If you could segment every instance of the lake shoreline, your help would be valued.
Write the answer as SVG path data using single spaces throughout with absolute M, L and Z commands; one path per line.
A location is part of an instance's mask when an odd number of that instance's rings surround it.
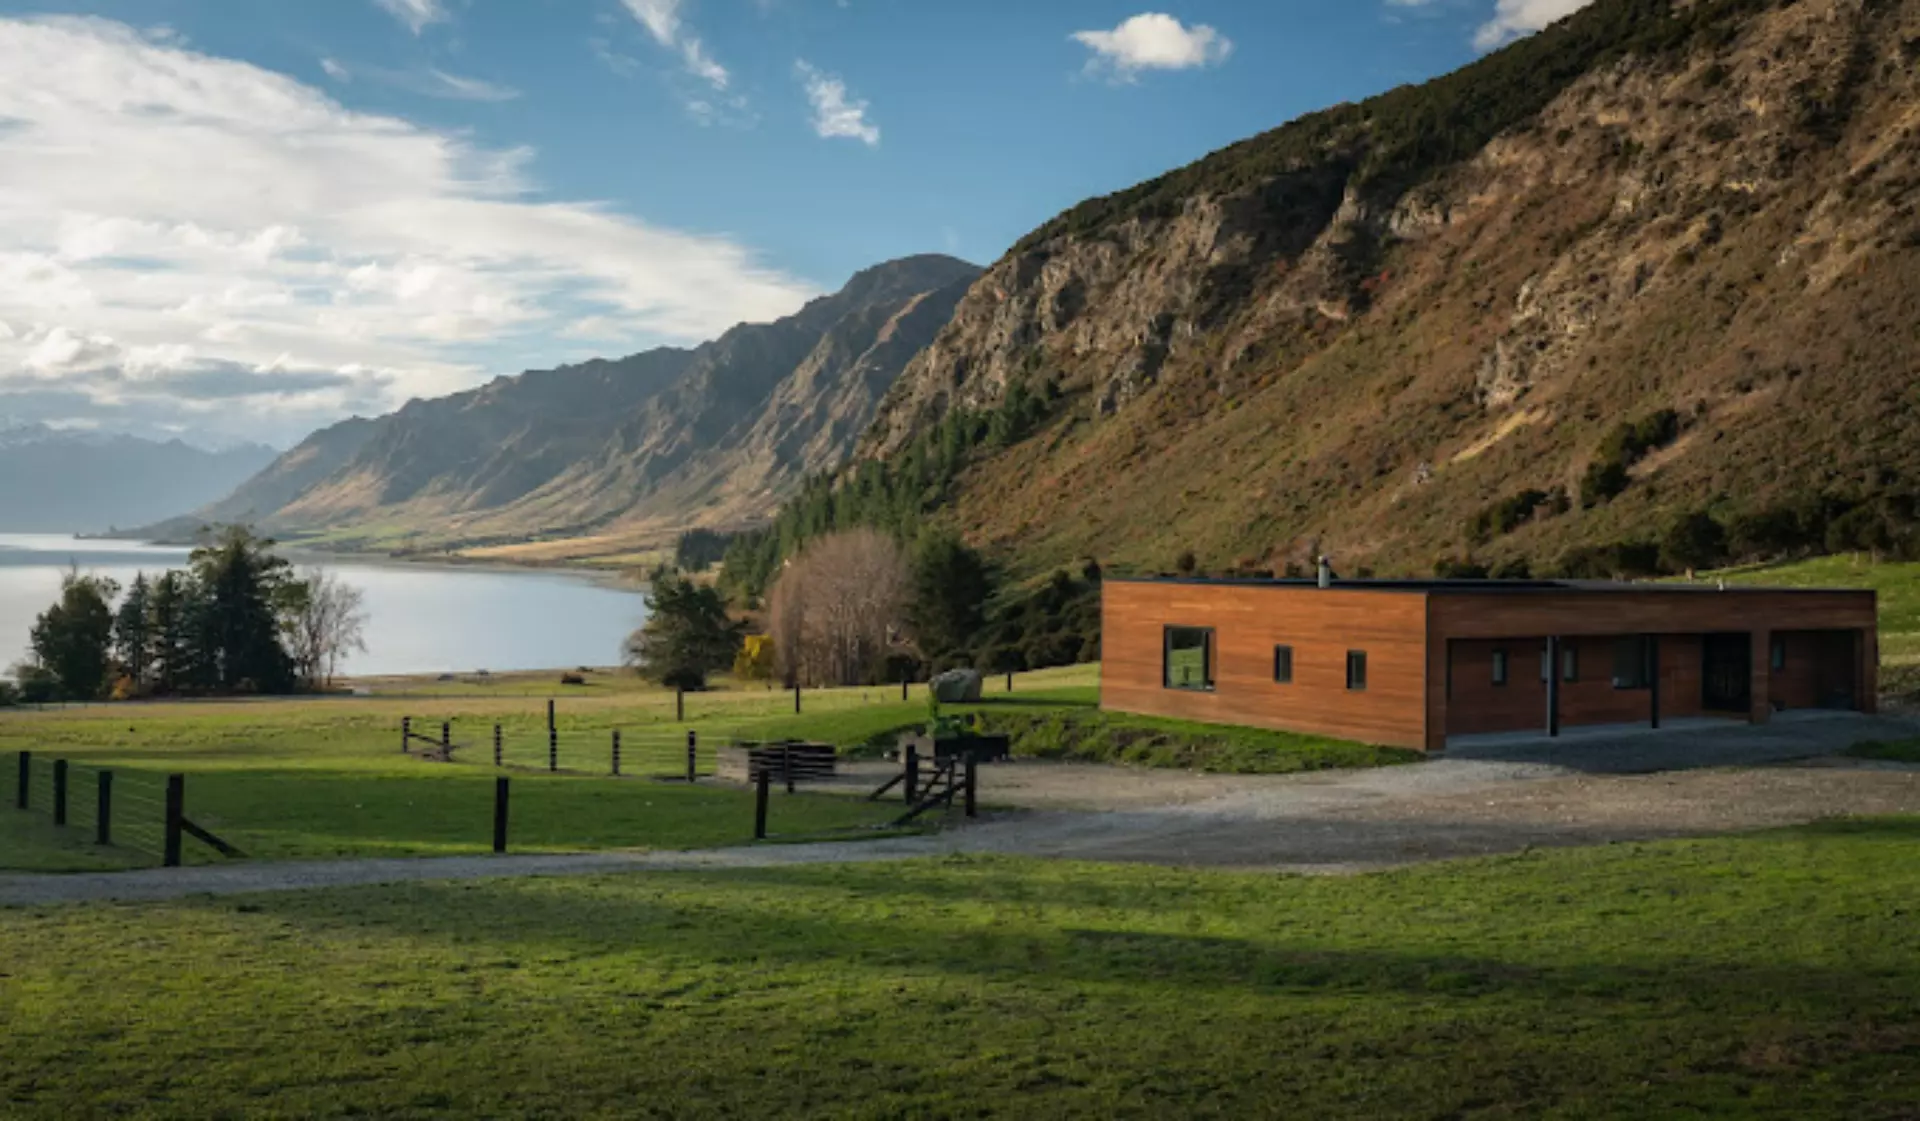
M 348 678 L 513 672 L 617 663 L 627 636 L 646 621 L 644 587 L 628 572 L 554 565 L 535 566 L 440 557 L 402 558 L 307 549 L 287 542 L 274 550 L 299 569 L 325 569 L 364 593 L 370 621 L 367 632 L 368 653 L 350 658 L 340 669 Z M 59 582 L 70 566 L 116 580 L 123 591 L 139 572 L 151 577 L 188 566 L 189 546 L 139 543 L 126 538 L 81 538 L 71 534 L 0 534 L 0 667 L 26 655 L 31 624 L 59 595 Z

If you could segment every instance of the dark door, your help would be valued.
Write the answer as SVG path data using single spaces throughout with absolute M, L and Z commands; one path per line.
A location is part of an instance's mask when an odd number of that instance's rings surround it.
M 1707 635 L 1703 644 L 1703 708 L 1709 711 L 1747 713 L 1751 710 L 1751 635 L 1743 633 Z

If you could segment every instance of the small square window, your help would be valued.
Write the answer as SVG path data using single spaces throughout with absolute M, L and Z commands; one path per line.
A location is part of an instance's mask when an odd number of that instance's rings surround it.
M 1495 649 L 1492 654 L 1492 684 L 1496 686 L 1503 686 L 1508 683 L 1509 671 L 1508 652 L 1504 649 Z
M 1293 681 L 1293 649 L 1289 646 L 1274 646 L 1274 682 L 1287 685 Z
M 1347 688 L 1351 691 L 1364 691 L 1367 687 L 1367 654 L 1363 651 L 1349 651 L 1347 655 Z

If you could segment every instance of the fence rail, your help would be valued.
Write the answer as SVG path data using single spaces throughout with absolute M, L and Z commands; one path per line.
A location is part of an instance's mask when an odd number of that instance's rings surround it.
M 127 849 L 158 857 L 166 867 L 181 865 L 184 838 L 191 836 L 229 857 L 243 855 L 239 850 L 186 817 L 184 775 L 155 775 L 147 772 L 114 770 L 20 750 L 4 769 L 14 785 L 9 802 L 16 811 L 46 814 L 55 826 L 88 830 L 96 844 Z

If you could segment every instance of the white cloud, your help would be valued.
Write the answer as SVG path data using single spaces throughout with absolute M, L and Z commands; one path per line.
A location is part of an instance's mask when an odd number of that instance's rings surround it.
M 408 27 L 415 35 L 419 35 L 427 25 L 446 19 L 446 13 L 439 0 L 375 0 L 379 5 Z
M 731 80 L 728 70 L 710 56 L 698 36 L 690 33 L 680 15 L 683 0 L 624 0 L 625 6 L 660 45 L 678 52 L 687 71 L 719 91 L 727 90 Z
M 279 426 L 464 387 L 508 366 L 501 356 L 552 355 L 568 327 L 592 316 L 619 323 L 638 344 L 707 339 L 736 323 L 788 315 L 814 290 L 762 265 L 737 243 L 655 227 L 597 204 L 540 199 L 527 174 L 531 152 L 480 148 L 465 136 L 349 110 L 293 78 L 153 40 L 123 25 L 93 18 L 0 19 L 0 323 L 0 414 L 81 408 L 89 402 L 123 419 L 135 388 L 149 387 L 144 406 L 227 425 Z M 233 369 L 300 375 L 292 393 L 263 392 L 275 383 L 215 376 Z M 247 389 L 217 411 L 191 395 Z
M 821 138 L 856 138 L 869 146 L 877 146 L 881 138 L 880 130 L 866 119 L 868 103 L 851 97 L 844 82 L 838 77 L 824 73 L 803 60 L 796 62 L 796 72 L 802 83 L 813 111 L 812 126 Z
M 1161 13 L 1144 13 L 1129 18 L 1110 31 L 1078 31 L 1070 37 L 1095 52 L 1088 69 L 1109 71 L 1121 80 L 1133 80 L 1140 71 L 1152 69 L 1176 70 L 1203 67 L 1223 62 L 1233 50 L 1233 42 L 1208 25 L 1183 26 L 1177 18 Z
M 521 96 L 518 90 L 505 85 L 455 74 L 435 68 L 415 70 L 395 70 L 371 66 L 351 67 L 333 58 L 322 58 L 320 62 L 323 71 L 332 79 L 343 84 L 351 84 L 357 77 L 421 95 L 445 99 L 496 102 L 516 99 Z
M 1476 31 L 1474 43 L 1479 50 L 1492 50 L 1513 40 L 1538 31 L 1590 4 L 1593 0 L 1498 0 L 1494 17 Z

